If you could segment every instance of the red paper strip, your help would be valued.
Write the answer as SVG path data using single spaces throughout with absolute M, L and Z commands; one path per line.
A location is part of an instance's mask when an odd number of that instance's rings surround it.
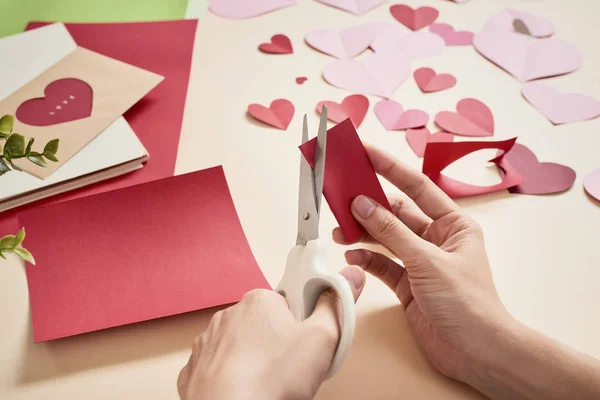
M 506 189 L 521 184 L 525 179 L 505 160 L 503 155 L 512 149 L 516 141 L 516 137 L 505 141 L 481 142 L 428 143 L 425 150 L 422 172 L 430 178 L 435 183 L 447 194 L 452 198 L 459 198 L 484 194 Z M 446 176 L 441 173 L 444 169 L 454 162 L 469 154 L 482 149 L 497 149 L 503 151 L 503 154 L 489 161 L 494 163 L 504 170 L 505 174 L 502 182 L 498 184 L 490 186 L 479 186 L 469 184 L 455 180 Z
M 389 210 L 392 210 L 360 139 L 350 119 L 344 121 L 328 130 L 323 193 L 347 241 L 352 242 L 358 241 L 365 233 L 364 229 L 354 218 L 351 212 L 351 203 L 359 195 L 368 196 Z M 300 146 L 300 149 L 310 165 L 314 168 L 314 156 L 316 145 L 316 138 Z
M 160 180 L 71 201 L 40 207 L 18 214 L 19 222 L 27 227 L 27 248 L 36 256 L 37 266 L 26 266 L 35 343 L 236 302 L 250 289 L 269 287 L 251 252 L 238 218 L 222 168 L 216 167 L 210 169 Z

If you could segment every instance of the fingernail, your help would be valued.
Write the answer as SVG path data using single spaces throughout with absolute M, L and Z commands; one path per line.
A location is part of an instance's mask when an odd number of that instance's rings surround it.
M 375 205 L 368 197 L 361 195 L 354 199 L 352 205 L 355 212 L 360 218 L 365 219 L 369 218 L 375 209 Z
M 348 264 L 352 265 L 356 265 L 360 266 L 360 262 L 362 258 L 361 254 L 362 256 L 361 250 L 350 250 L 345 253 L 345 258 Z
M 364 282 L 364 274 L 361 269 L 354 267 L 347 267 L 342 270 L 341 274 L 345 277 L 345 278 L 353 287 L 353 288 L 357 290 L 361 288 Z

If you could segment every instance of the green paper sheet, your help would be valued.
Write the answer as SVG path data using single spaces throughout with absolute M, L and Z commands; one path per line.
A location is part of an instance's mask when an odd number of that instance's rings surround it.
M 201 19 L 206 11 L 208 10 L 209 6 L 209 0 L 188 0 L 188 4 L 186 14 L 186 19 Z M 253 1 L 249 0 L 247 1 Z
M 111 22 L 144 21 L 175 19 L 184 19 L 188 0 L 0 0 L 0 14 L 2 21 L 0 25 L 0 37 L 22 32 L 29 21 L 35 20 L 69 22 Z

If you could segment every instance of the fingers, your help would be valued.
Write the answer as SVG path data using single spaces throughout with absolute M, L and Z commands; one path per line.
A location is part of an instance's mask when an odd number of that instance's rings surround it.
M 387 153 L 369 144 L 365 144 L 364 147 L 376 172 L 409 196 L 423 212 L 434 220 L 436 220 L 449 213 L 458 210 L 456 203 L 452 200 L 427 177 L 420 172 L 402 163 Z
M 368 233 L 380 243 L 390 250 L 408 266 L 415 260 L 426 256 L 427 252 L 432 250 L 429 246 L 436 247 L 423 240 L 418 236 L 394 215 L 371 199 L 365 196 L 359 196 L 352 202 L 352 212 L 357 221 L 366 229 Z

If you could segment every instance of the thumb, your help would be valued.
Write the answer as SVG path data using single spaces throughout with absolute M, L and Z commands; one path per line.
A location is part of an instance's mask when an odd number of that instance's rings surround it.
M 352 204 L 352 212 L 355 218 L 367 231 L 372 237 L 391 251 L 401 260 L 406 264 L 410 264 L 412 260 L 417 259 L 423 255 L 427 242 L 418 236 L 393 214 L 373 200 L 362 195 L 355 198 Z

